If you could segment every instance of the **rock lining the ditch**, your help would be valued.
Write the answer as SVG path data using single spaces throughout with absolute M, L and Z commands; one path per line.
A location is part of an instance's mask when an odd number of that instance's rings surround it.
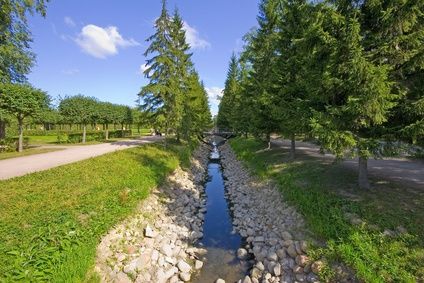
M 254 264 L 249 275 L 237 282 L 269 283 L 282 282 L 319 282 L 318 272 L 322 265 L 311 261 L 307 255 L 308 244 L 305 240 L 308 233 L 305 227 L 303 218 L 296 211 L 283 200 L 281 193 L 275 186 L 261 182 L 257 182 L 237 159 L 229 145 L 225 144 L 220 147 L 221 153 L 221 160 L 223 167 L 223 173 L 225 177 L 226 195 L 232 205 L 230 208 L 234 215 L 233 223 L 235 230 L 246 239 L 246 246 L 240 249 L 240 255 L 244 257 L 244 250 L 248 251 L 253 258 Z
M 191 273 L 201 269 L 204 264 L 197 259 L 207 251 L 193 246 L 203 235 L 203 223 L 206 203 L 203 182 L 206 172 L 210 150 L 206 146 L 202 146 L 193 154 L 190 173 L 177 169 L 167 180 L 166 184 L 155 190 L 139 206 L 136 213 L 110 231 L 102 240 L 97 249 L 96 270 L 100 276 L 102 282 L 154 282 L 159 283 L 174 282 L 187 282 L 191 280 Z

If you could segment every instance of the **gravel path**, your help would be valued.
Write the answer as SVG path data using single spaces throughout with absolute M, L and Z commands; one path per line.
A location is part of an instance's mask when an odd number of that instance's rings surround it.
M 420 189 L 424 189 L 424 162 L 419 160 L 413 160 L 402 158 L 386 158 L 384 159 L 370 159 L 368 162 L 368 168 L 370 176 L 373 176 L 402 183 L 407 183 L 409 186 Z M 320 158 L 334 158 L 334 156 L 330 154 L 323 155 L 319 153 L 319 146 L 306 142 L 300 142 L 296 141 L 296 150 L 308 155 Z M 343 165 L 353 170 L 357 170 L 358 164 L 357 159 L 348 159 L 343 161 Z M 272 144 L 289 150 L 291 141 L 275 139 Z
M 157 141 L 161 139 L 161 137 L 150 136 L 135 140 L 121 141 L 113 143 L 107 143 L 94 145 L 78 146 L 65 147 L 64 150 L 27 156 L 2 160 L 0 162 L 0 180 L 3 180 L 24 175 L 35 172 L 42 171 L 56 167 L 94 157 L 118 150 L 122 150 Z

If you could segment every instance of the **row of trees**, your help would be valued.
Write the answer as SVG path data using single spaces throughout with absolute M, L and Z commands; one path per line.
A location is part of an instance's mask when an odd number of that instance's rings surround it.
M 85 143 L 87 125 L 94 124 L 102 124 L 105 130 L 105 137 L 108 141 L 109 125 L 114 124 L 120 124 L 122 130 L 125 125 L 132 125 L 136 119 L 139 124 L 141 116 L 137 110 L 124 105 L 120 105 L 99 101 L 95 98 L 81 95 L 71 97 L 68 97 L 60 101 L 58 109 L 60 124 L 77 124 L 82 125 L 83 131 L 83 135 L 82 142 Z
M 82 142 L 85 144 L 87 125 L 102 124 L 105 131 L 105 137 L 108 141 L 109 125 L 119 124 L 123 130 L 125 125 L 130 129 L 131 125 L 136 124 L 140 127 L 144 119 L 141 112 L 137 109 L 131 108 L 127 106 L 98 101 L 96 98 L 79 95 L 61 99 L 57 109 L 51 107 L 50 102 L 50 98 L 46 93 L 27 84 L 0 84 L 0 115 L 6 121 L 16 119 L 18 126 L 18 151 L 23 151 L 23 145 L 24 123 L 31 119 L 32 123 L 46 124 L 51 125 L 61 125 L 65 124 L 69 125 L 71 130 L 73 124 L 82 126 L 83 132 Z
M 155 33 L 147 39 L 150 44 L 144 55 L 150 57 L 147 61 L 144 75 L 149 81 L 148 85 L 143 86 L 139 94 L 140 98 L 140 104 L 146 115 L 153 123 L 164 130 L 167 136 L 172 133 L 176 135 L 178 140 L 181 136 L 185 139 L 189 139 L 212 125 L 208 102 L 207 93 L 191 60 L 190 46 L 187 42 L 182 19 L 177 10 L 171 18 L 168 13 L 165 0 L 164 0 L 160 17 L 155 22 Z
M 324 148 L 342 158 L 348 152 L 359 157 L 359 185 L 363 188 L 369 188 L 367 173 L 367 160 L 377 152 L 381 141 L 394 139 L 415 142 L 424 138 L 424 11 L 424 2 L 413 0 L 404 1 L 386 0 L 367 1 L 337 0 L 314 2 L 303 0 L 261 0 L 258 27 L 245 36 L 245 47 L 239 58 L 232 56 L 217 120 L 218 126 L 239 132 L 266 136 L 269 141 L 270 133 L 280 133 L 292 138 L 291 157 L 295 157 L 295 135 L 306 135 L 316 137 Z

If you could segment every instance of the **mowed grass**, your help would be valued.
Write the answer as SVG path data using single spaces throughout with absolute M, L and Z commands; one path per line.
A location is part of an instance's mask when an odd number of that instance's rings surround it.
M 26 149 L 22 152 L 4 152 L 0 153 L 0 160 L 2 160 L 12 158 L 25 156 L 43 153 L 51 152 L 55 151 L 62 150 L 61 148 L 29 148 L 31 149 Z
M 190 149 L 185 145 L 172 145 L 166 150 L 160 145 L 149 145 L 112 153 L 84 161 L 29 175 L 0 182 L 0 282 L 26 281 L 77 282 L 85 280 L 87 273 L 94 265 L 96 247 L 101 237 L 115 224 L 130 214 L 139 202 L 149 194 L 150 190 L 161 183 L 179 164 L 189 165 Z
M 366 282 L 424 282 L 424 191 L 405 187 L 398 184 L 391 184 L 384 180 L 373 180 L 374 191 L 360 191 L 356 184 L 356 172 L 327 160 L 303 155 L 299 152 L 296 161 L 289 162 L 287 150 L 279 148 L 265 151 L 266 145 L 258 140 L 237 138 L 231 141 L 231 145 L 239 158 L 261 178 L 273 180 L 279 187 L 285 199 L 297 207 L 298 211 L 304 215 L 309 227 L 318 239 L 328 243 L 322 247 L 316 247 L 311 254 L 316 258 L 325 257 L 328 262 L 343 262 L 352 268 L 358 278 Z M 327 281 L 335 281 L 335 273 L 329 268 L 325 268 L 320 276 Z M 356 225 L 346 217 L 347 213 L 356 215 L 357 219 L 362 219 L 363 223 Z M 394 232 L 395 236 L 383 236 L 385 230 Z M 396 233 L 402 227 L 406 229 L 407 233 Z

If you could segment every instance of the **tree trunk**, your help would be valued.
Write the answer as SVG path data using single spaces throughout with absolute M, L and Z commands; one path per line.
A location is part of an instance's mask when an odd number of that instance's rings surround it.
M 245 139 L 249 138 L 248 137 L 248 133 L 246 131 L 244 134 Z
M 0 139 L 5 139 L 6 135 L 6 122 L 1 120 L 0 121 Z
M 105 127 L 105 140 L 109 140 L 109 134 L 108 125 L 105 125 L 104 129 Z
M 292 134 L 291 137 L 291 141 L 290 156 L 291 159 L 295 159 L 295 153 L 296 145 L 295 134 Z
M 23 134 L 24 130 L 23 119 L 18 119 L 18 130 L 19 134 L 18 145 L 18 152 L 22 152 L 23 150 Z
M 267 133 L 266 138 L 268 145 L 267 150 L 270 150 L 271 148 L 271 138 L 269 133 Z
M 83 132 L 82 143 L 86 143 L 86 126 L 84 123 L 83 128 Z
M 140 134 L 140 126 L 141 125 L 137 124 L 137 133 Z
M 359 156 L 358 167 L 359 171 L 358 178 L 358 184 L 361 189 L 366 189 L 366 190 L 370 189 L 370 184 L 369 184 L 367 168 L 368 158 Z

